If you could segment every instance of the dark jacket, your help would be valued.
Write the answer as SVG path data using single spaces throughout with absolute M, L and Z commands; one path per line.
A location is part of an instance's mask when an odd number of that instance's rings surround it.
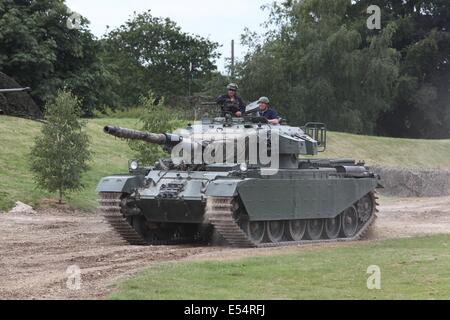
M 271 107 L 270 107 L 265 111 L 263 112 L 259 111 L 260 116 L 264 117 L 269 120 L 278 119 L 279 117 L 277 112 Z
M 243 101 L 240 97 L 236 95 L 235 97 L 237 104 L 237 106 L 231 111 L 235 113 L 239 111 L 243 113 L 245 112 L 245 107 L 246 107 Z M 222 106 L 224 106 L 227 102 L 231 102 L 230 99 L 231 98 L 227 95 L 221 95 L 216 99 L 216 103 Z

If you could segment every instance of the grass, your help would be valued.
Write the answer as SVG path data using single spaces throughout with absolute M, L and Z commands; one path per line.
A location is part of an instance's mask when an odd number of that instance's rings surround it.
M 108 298 L 113 299 L 275 299 L 450 299 L 450 235 L 393 240 L 371 243 L 360 243 L 349 246 L 312 248 L 305 247 L 293 248 L 280 254 L 274 253 L 269 256 L 251 257 L 232 260 L 218 261 L 177 262 L 160 264 L 150 268 L 135 277 L 120 284 L 115 292 Z M 372 265 L 380 266 L 381 273 L 381 290 L 371 290 L 367 289 L 367 268 Z
M 3 116 L 0 119 L 0 182 L 0 210 L 7 210 L 18 200 L 38 207 L 42 199 L 56 197 L 37 188 L 33 180 L 33 176 L 28 164 L 28 155 L 35 136 L 39 134 L 41 123 L 23 119 Z M 113 124 L 137 128 L 137 119 L 96 119 L 88 122 L 87 129 L 92 141 L 91 149 L 94 153 L 93 159 L 90 163 L 90 169 L 83 177 L 83 183 L 86 188 L 81 192 L 72 194 L 69 203 L 75 207 L 84 210 L 89 210 L 96 207 L 96 197 L 95 189 L 100 177 L 114 173 L 127 172 L 128 159 L 133 155 L 126 142 L 113 138 L 102 133 L 102 127 L 107 124 Z
M 383 137 L 365 136 L 334 132 L 328 134 L 327 151 L 319 155 L 322 157 L 327 157 L 334 158 L 339 157 L 363 160 L 369 165 L 378 165 L 409 168 L 450 169 L 450 140 L 431 140 L 409 139 L 398 139 Z
M 330 132 L 328 136 L 328 149 L 320 157 L 348 157 L 365 160 L 370 165 L 374 164 L 406 167 L 450 169 L 450 140 L 418 140 L 372 137 Z M 1 116 L 0 124 L 0 210 L 8 210 L 18 200 L 36 206 L 45 198 L 54 198 L 54 196 L 36 188 L 28 164 L 28 155 L 35 136 L 39 134 L 41 123 L 7 116 Z M 107 124 L 119 125 L 125 127 L 135 128 L 139 127 L 136 117 L 139 109 L 134 110 L 118 115 L 131 117 L 119 119 L 117 114 L 107 117 L 88 120 L 87 130 L 91 138 L 92 144 L 91 149 L 94 153 L 91 169 L 84 175 L 83 182 L 86 187 L 82 192 L 72 194 L 68 201 L 70 205 L 83 210 L 93 210 L 96 206 L 96 200 L 95 187 L 102 176 L 118 173 L 127 172 L 128 161 L 133 155 L 126 142 L 111 137 L 102 133 L 102 127 Z M 178 120 L 180 124 L 184 121 Z

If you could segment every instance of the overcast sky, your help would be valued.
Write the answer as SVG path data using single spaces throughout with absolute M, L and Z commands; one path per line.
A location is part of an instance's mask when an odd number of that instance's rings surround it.
M 268 12 L 260 9 L 263 4 L 271 3 L 271 0 L 150 0 L 66 0 L 66 3 L 71 10 L 76 12 L 87 18 L 90 22 L 91 31 L 99 38 L 105 33 L 107 24 L 111 29 L 122 25 L 135 11 L 139 13 L 150 9 L 153 16 L 169 17 L 179 25 L 184 32 L 200 35 L 218 43 L 223 46 L 218 50 L 222 55 L 217 64 L 220 71 L 224 71 L 224 58 L 230 57 L 231 47 L 231 40 L 235 39 L 235 50 L 237 58 L 243 57 L 245 49 L 240 46 L 240 36 L 246 26 L 253 31 L 258 31 L 262 29 L 260 25 L 268 16 Z

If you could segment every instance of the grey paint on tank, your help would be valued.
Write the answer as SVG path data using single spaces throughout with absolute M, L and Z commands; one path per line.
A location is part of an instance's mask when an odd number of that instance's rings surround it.
M 213 181 L 209 184 L 206 192 L 206 196 L 223 197 L 232 197 L 236 195 L 237 195 L 237 188 L 238 184 L 242 182 L 244 180 L 223 179 L 221 180 L 217 180 Z
M 142 184 L 143 177 L 138 176 L 124 175 L 117 175 L 115 176 L 110 176 L 102 178 L 99 183 L 96 189 L 96 192 L 121 192 L 130 193 L 140 185 Z
M 280 220 L 300 219 L 323 218 L 332 218 L 336 216 L 366 194 L 376 188 L 377 184 L 377 180 L 372 178 L 363 178 L 359 179 L 349 178 L 335 178 L 331 177 L 327 180 L 317 179 L 296 179 L 290 180 L 258 179 L 248 180 L 239 184 L 238 191 L 246 209 L 250 220 L 254 221 L 263 220 Z

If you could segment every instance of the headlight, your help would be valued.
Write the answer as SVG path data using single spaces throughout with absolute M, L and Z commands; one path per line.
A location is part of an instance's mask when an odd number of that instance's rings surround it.
M 131 161 L 129 166 L 131 170 L 137 170 L 138 168 L 138 161 L 134 160 L 132 161 Z
M 248 167 L 246 163 L 241 163 L 240 166 L 240 171 L 242 172 L 246 172 L 248 169 Z

